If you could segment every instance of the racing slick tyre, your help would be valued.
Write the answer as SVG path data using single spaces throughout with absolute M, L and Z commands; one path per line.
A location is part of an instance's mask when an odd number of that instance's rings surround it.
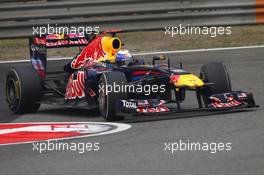
M 98 96 L 99 108 L 100 114 L 108 121 L 117 121 L 124 120 L 124 116 L 121 116 L 117 115 L 116 110 L 116 101 L 120 99 L 124 99 L 128 98 L 126 92 L 118 91 L 120 92 L 114 92 L 113 88 L 115 87 L 113 86 L 121 86 L 119 87 L 126 85 L 127 81 L 127 80 L 124 73 L 116 71 L 112 71 L 114 72 L 107 72 L 102 74 L 99 81 L 99 86 L 104 88 L 103 89 L 99 89 L 99 98 Z M 110 88 L 107 87 L 112 87 Z
M 6 78 L 5 87 L 6 85 L 6 99 L 10 110 L 17 114 L 32 113 L 36 112 L 39 109 L 42 95 L 43 93 L 43 86 L 41 85 L 41 81 L 36 71 L 30 66 L 25 66 L 21 67 L 11 68 L 8 72 Z
M 204 102 L 205 106 L 208 106 L 208 97 L 212 95 L 213 94 L 224 93 L 231 92 L 231 85 L 230 78 L 225 66 L 222 63 L 218 62 L 213 62 L 202 66 L 201 68 L 200 77 L 205 83 L 214 83 L 211 85 L 209 85 L 204 89 L 202 97 Z

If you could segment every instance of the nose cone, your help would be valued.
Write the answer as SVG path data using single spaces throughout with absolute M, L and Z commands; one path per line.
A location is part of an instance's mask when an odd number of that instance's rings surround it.
M 187 74 L 185 75 L 179 75 L 177 80 L 174 80 L 173 82 L 176 87 L 187 87 L 194 88 L 203 86 L 204 84 L 202 80 L 196 76 L 192 74 Z

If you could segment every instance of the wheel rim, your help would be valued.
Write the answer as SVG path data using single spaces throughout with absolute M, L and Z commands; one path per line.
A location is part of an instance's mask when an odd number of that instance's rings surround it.
M 15 110 L 16 109 L 18 104 L 19 104 L 19 97 L 17 95 L 18 92 L 17 92 L 15 80 L 13 78 L 9 78 L 11 79 L 8 79 L 7 84 L 7 99 L 9 106 L 11 110 Z

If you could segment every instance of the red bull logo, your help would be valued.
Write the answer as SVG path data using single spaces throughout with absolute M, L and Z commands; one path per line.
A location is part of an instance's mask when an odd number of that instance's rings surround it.
M 78 69 L 85 65 L 86 65 L 87 62 L 89 64 L 94 62 L 94 61 L 107 56 L 107 53 L 104 52 L 102 45 L 102 36 L 98 36 L 86 47 L 82 50 L 80 54 L 71 62 L 71 67 L 74 69 Z

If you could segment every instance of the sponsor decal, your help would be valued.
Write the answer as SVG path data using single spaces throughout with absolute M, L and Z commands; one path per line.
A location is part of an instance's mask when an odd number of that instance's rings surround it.
M 104 135 L 123 131 L 129 129 L 131 126 L 127 124 L 112 123 L 94 122 L 59 122 L 53 123 L 49 122 L 47 123 L 42 122 L 38 123 L 12 123 L 0 124 L 0 145 L 20 144 L 24 143 L 28 143 L 51 140 L 64 140 L 69 139 L 86 137 Z
M 130 74 L 134 76 L 145 75 L 150 75 L 148 74 L 153 75 L 165 75 L 165 73 L 156 71 L 142 70 L 138 70 L 140 71 L 135 71 Z
M 123 100 L 122 99 L 123 107 L 133 109 L 137 109 L 137 104 L 138 103 L 129 101 Z
M 46 44 L 46 40 L 43 38 L 34 38 L 34 44 L 46 45 L 44 44 Z
M 238 93 L 237 96 L 239 98 L 247 98 L 247 94 L 245 93 Z
M 163 100 L 151 100 L 150 99 L 151 103 L 148 102 L 148 100 L 138 100 L 137 102 L 124 100 L 121 100 L 122 102 L 123 107 L 129 109 L 136 109 L 136 112 L 141 113 L 158 113 L 167 112 L 171 110 L 164 104 L 167 103 Z
M 55 47 L 59 46 L 74 45 L 84 45 L 89 43 L 87 39 L 83 38 L 80 38 L 76 40 L 73 40 L 65 39 L 60 35 L 54 34 L 56 35 L 49 35 L 45 38 L 34 38 L 34 44 L 41 45 L 45 45 L 47 47 Z M 74 38 L 74 36 L 67 35 L 70 37 L 68 38 Z M 55 40 L 53 41 L 46 41 L 48 40 Z M 80 37 L 78 36 L 77 36 L 75 37 Z
M 63 46 L 66 45 L 77 45 L 84 44 L 88 44 L 88 41 L 85 39 L 78 39 L 77 41 L 69 40 L 60 40 L 53 42 L 46 42 L 46 46 L 49 47 Z
M 39 76 L 43 79 L 45 78 L 46 73 L 45 72 L 45 68 L 43 63 L 42 60 L 38 59 L 36 59 L 32 58 L 31 61 L 34 68 L 37 72 Z
M 67 84 L 65 99 L 72 99 L 81 98 L 85 97 L 84 87 L 85 81 L 85 76 L 84 71 L 78 71 L 77 73 L 77 77 L 78 78 L 74 79 L 74 73 L 71 75 L 68 81 L 68 86 Z
M 170 111 L 169 108 L 168 108 L 164 105 L 156 107 L 145 107 L 147 108 L 139 107 L 137 110 L 137 112 L 142 113 L 157 113 L 166 112 Z
M 170 77 L 170 83 L 177 83 L 179 78 L 180 78 L 180 75 L 178 75 L 172 74 Z
M 148 100 L 140 100 L 139 99 L 138 104 L 140 107 L 149 106 L 149 104 Z
M 223 101 L 219 98 L 212 96 L 210 98 L 212 101 L 213 102 L 209 105 L 212 107 L 217 108 L 221 108 L 236 107 L 241 105 L 242 103 L 237 101 L 237 100 L 234 99 L 234 95 L 233 97 L 230 93 L 227 93 L 222 95 L 224 96 L 225 100 Z M 220 95 L 219 97 L 221 97 Z

